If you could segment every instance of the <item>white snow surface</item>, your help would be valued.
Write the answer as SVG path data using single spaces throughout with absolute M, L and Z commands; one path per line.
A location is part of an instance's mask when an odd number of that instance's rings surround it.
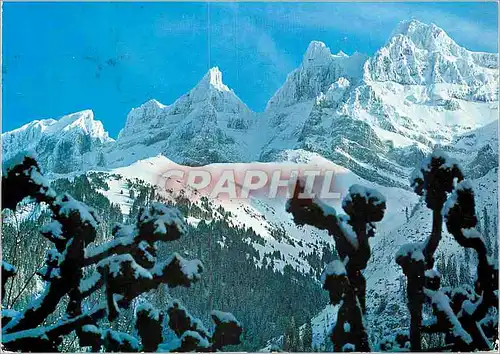
M 346 270 L 344 265 L 342 261 L 338 260 L 337 260 L 330 262 L 326 267 L 324 271 L 321 276 L 321 282 L 324 284 L 328 276 L 333 275 L 339 276 L 340 275 L 346 275 Z
M 239 324 L 239 323 L 232 313 L 219 311 L 217 310 L 215 310 L 211 312 L 211 314 L 212 316 L 217 318 L 220 322 L 225 323 L 235 323 Z
M 276 269 L 281 270 L 287 263 L 305 271 L 309 271 L 309 264 L 298 255 L 302 251 L 308 254 L 315 252 L 321 252 L 320 242 L 333 242 L 326 232 L 317 230 L 309 226 L 297 228 L 293 222 L 291 215 L 285 211 L 285 197 L 269 198 L 265 195 L 251 195 L 249 200 L 237 199 L 215 199 L 208 196 L 214 210 L 221 206 L 230 213 L 229 222 L 238 227 L 251 228 L 265 240 L 264 245 L 258 244 L 253 245 L 262 257 L 266 254 L 278 250 L 285 256 L 285 261 L 279 260 L 275 262 Z M 334 180 L 335 188 L 343 196 L 347 194 L 349 186 L 356 184 L 378 189 L 388 199 L 386 215 L 378 228 L 379 232 L 397 227 L 403 223 L 400 214 L 410 205 L 417 202 L 417 196 L 409 191 L 396 188 L 379 186 L 375 183 L 363 180 L 348 170 L 329 161 L 317 154 L 297 150 L 293 158 L 287 162 L 258 164 L 262 168 L 272 170 L 279 169 L 288 170 L 312 166 L 332 170 L 336 172 Z M 158 191 L 166 198 L 173 198 L 172 194 L 164 189 L 165 181 L 163 175 L 166 170 L 182 167 L 163 156 L 158 156 L 137 162 L 128 167 L 114 169 L 109 172 L 113 175 L 120 175 L 124 178 L 140 179 L 158 187 Z M 203 167 L 205 170 L 214 172 L 232 168 L 238 173 L 239 169 L 247 169 L 247 164 L 214 164 Z M 124 204 L 122 196 L 117 189 L 122 186 L 111 183 L 109 191 L 101 191 L 114 203 Z M 181 189 L 192 202 L 200 203 L 201 193 L 184 186 L 179 182 L 178 193 Z M 274 229 L 283 229 L 291 239 L 293 243 L 284 240 L 280 242 L 273 238 L 270 231 Z M 341 199 L 328 201 L 325 205 L 341 210 Z M 261 260 L 255 260 L 259 265 Z M 296 161 L 303 163 L 299 166 Z

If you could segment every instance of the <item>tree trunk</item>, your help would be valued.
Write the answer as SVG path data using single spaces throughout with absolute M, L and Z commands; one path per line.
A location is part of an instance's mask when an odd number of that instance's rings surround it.
M 437 208 L 433 210 L 433 219 L 432 230 L 430 235 L 426 242 L 424 250 L 424 254 L 426 262 L 426 269 L 431 269 L 434 264 L 434 260 L 433 256 L 439 244 L 441 237 L 442 232 L 443 218 L 441 214 L 442 204 L 441 207 Z
M 408 306 L 411 318 L 410 327 L 410 339 L 411 349 L 414 353 L 422 350 L 421 345 L 421 336 L 422 314 L 424 299 L 424 294 L 423 290 L 424 286 L 424 267 L 423 263 L 417 263 L 414 268 L 414 272 L 408 276 L 407 295 L 408 293 Z

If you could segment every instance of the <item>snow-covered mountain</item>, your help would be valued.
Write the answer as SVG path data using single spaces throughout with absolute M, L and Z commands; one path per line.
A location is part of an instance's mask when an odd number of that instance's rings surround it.
M 436 144 L 448 144 L 456 135 L 498 120 L 498 54 L 474 53 L 460 47 L 435 25 L 428 25 L 414 20 L 402 22 L 398 27 L 387 44 L 364 62 L 362 72 L 358 65 L 360 56 L 331 55 L 327 47 L 314 41 L 306 53 L 301 67 L 289 75 L 284 85 L 271 100 L 266 113 L 268 124 L 274 132 L 268 142 L 263 147 L 260 158 L 264 160 L 272 160 L 285 149 L 299 148 L 316 152 L 368 179 L 386 185 L 406 185 L 407 168 L 413 168 L 416 162 Z M 410 81 L 405 75 L 414 72 L 420 74 Z M 340 64 L 343 69 L 332 70 L 335 74 L 330 76 L 330 68 Z M 441 57 L 447 60 L 436 65 Z M 276 109 L 282 101 L 284 107 Z M 318 77 L 327 81 L 317 81 Z
M 446 83 L 456 85 L 453 91 L 449 93 L 451 97 L 466 98 L 477 101 L 487 101 L 496 100 L 498 95 L 498 56 L 490 53 L 471 52 L 455 43 L 442 29 L 433 24 L 427 25 L 415 20 L 401 22 L 395 30 L 386 45 L 377 51 L 375 55 L 366 62 L 364 69 L 365 80 L 384 81 L 391 81 L 405 85 L 425 85 Z
M 318 95 L 339 89 L 336 85 L 337 80 L 346 81 L 356 81 L 362 78 L 363 69 L 363 65 L 367 58 L 365 55 L 358 53 L 349 56 L 341 51 L 336 54 L 332 54 L 329 48 L 323 43 L 319 41 L 312 41 L 304 54 L 301 66 L 289 74 L 284 84 L 274 95 L 267 104 L 266 110 L 274 110 L 300 102 L 315 99 Z
M 102 150 L 105 145 L 114 142 L 105 130 L 101 122 L 95 119 L 92 110 L 86 110 L 64 116 L 57 120 L 53 119 L 36 120 L 17 129 L 2 134 L 2 160 L 8 160 L 23 150 L 31 150 L 36 152 L 42 166 L 48 171 L 62 174 L 77 170 L 84 171 L 95 166 L 104 166 L 104 156 Z
M 86 111 L 61 118 L 59 123 L 53 120 L 36 122 L 2 135 L 4 158 L 21 148 L 35 148 L 47 170 L 54 172 L 84 171 L 90 167 L 120 167 L 161 153 L 177 163 L 196 165 L 225 162 L 276 161 L 284 151 L 298 149 L 315 152 L 369 180 L 385 185 L 405 186 L 409 171 L 421 157 L 437 144 L 448 144 L 459 135 L 497 120 L 498 112 L 498 54 L 472 52 L 458 45 L 439 27 L 411 20 L 399 24 L 386 44 L 371 57 L 356 53 L 350 56 L 343 53 L 333 54 L 323 42 L 311 41 L 299 67 L 291 73 L 269 101 L 263 113 L 252 112 L 222 80 L 222 74 L 218 68 L 211 68 L 195 87 L 170 105 L 164 105 L 153 99 L 131 110 L 116 141 L 110 140 L 100 124 L 92 119 L 92 112 Z M 47 135 L 65 142 L 69 130 L 81 132 L 82 147 L 71 146 L 72 163 L 65 163 L 66 154 L 55 152 L 50 139 L 38 138 Z M 67 125 L 74 115 L 83 122 Z M 71 126 L 81 126 L 86 128 L 72 130 Z M 45 135 L 45 126 L 53 126 Z M 68 129 L 55 128 L 68 125 Z
M 120 131 L 116 144 L 110 147 L 106 154 L 108 166 L 122 166 L 161 153 L 180 163 L 192 165 L 202 165 L 207 163 L 236 161 L 245 156 L 246 148 L 240 144 L 240 138 L 252 125 L 253 116 L 247 106 L 222 82 L 222 72 L 216 67 L 211 69 L 193 89 L 170 105 L 166 106 L 155 100 L 150 100 L 139 107 L 131 110 L 127 117 L 125 127 Z

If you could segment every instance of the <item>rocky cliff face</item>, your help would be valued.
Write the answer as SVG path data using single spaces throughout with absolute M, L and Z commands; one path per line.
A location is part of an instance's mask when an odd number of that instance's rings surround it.
M 333 55 L 324 43 L 317 41 L 311 42 L 304 55 L 301 66 L 289 74 L 284 84 L 269 101 L 266 110 L 274 110 L 308 100 L 314 99 L 320 95 L 336 89 L 335 83 L 339 80 L 346 81 L 358 81 L 362 76 L 362 71 L 363 65 L 367 58 L 365 55 L 358 53 L 349 56 L 342 52 Z

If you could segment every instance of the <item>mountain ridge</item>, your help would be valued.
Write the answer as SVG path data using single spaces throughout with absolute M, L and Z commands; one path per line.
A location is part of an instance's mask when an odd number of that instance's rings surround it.
M 400 182 L 407 174 L 408 160 L 413 161 L 436 145 L 450 143 L 456 136 L 496 120 L 498 109 L 498 73 L 493 69 L 499 67 L 492 58 L 498 59 L 498 54 L 471 52 L 455 43 L 445 32 L 434 24 L 428 25 L 415 20 L 401 22 L 383 47 L 370 57 L 357 53 L 349 56 L 341 51 L 334 55 L 324 42 L 312 41 L 305 51 L 301 65 L 289 74 L 284 83 L 270 99 L 264 112 L 254 113 L 223 81 L 223 76 L 218 67 L 211 68 L 191 90 L 167 106 L 153 99 L 131 110 L 116 140 L 110 138 L 98 120 L 94 129 L 87 129 L 84 124 L 74 127 L 85 140 L 92 140 L 97 134 L 99 143 L 91 144 L 94 150 L 72 153 L 66 171 L 93 167 L 112 168 L 129 165 L 133 162 L 162 153 L 178 163 L 201 165 L 217 162 L 271 161 L 286 149 L 303 149 L 319 153 L 363 176 L 387 185 Z M 42 153 L 42 160 L 53 160 L 43 142 L 42 136 L 54 135 L 32 123 L 25 125 L 30 132 L 21 134 L 18 129 L 2 134 L 3 158 L 10 157 L 10 152 L 26 146 Z M 48 170 L 53 169 L 53 163 L 43 163 Z M 51 127 L 61 124 L 51 119 Z M 92 111 L 84 111 L 85 115 L 93 117 Z M 17 142 L 29 140 L 29 144 Z

